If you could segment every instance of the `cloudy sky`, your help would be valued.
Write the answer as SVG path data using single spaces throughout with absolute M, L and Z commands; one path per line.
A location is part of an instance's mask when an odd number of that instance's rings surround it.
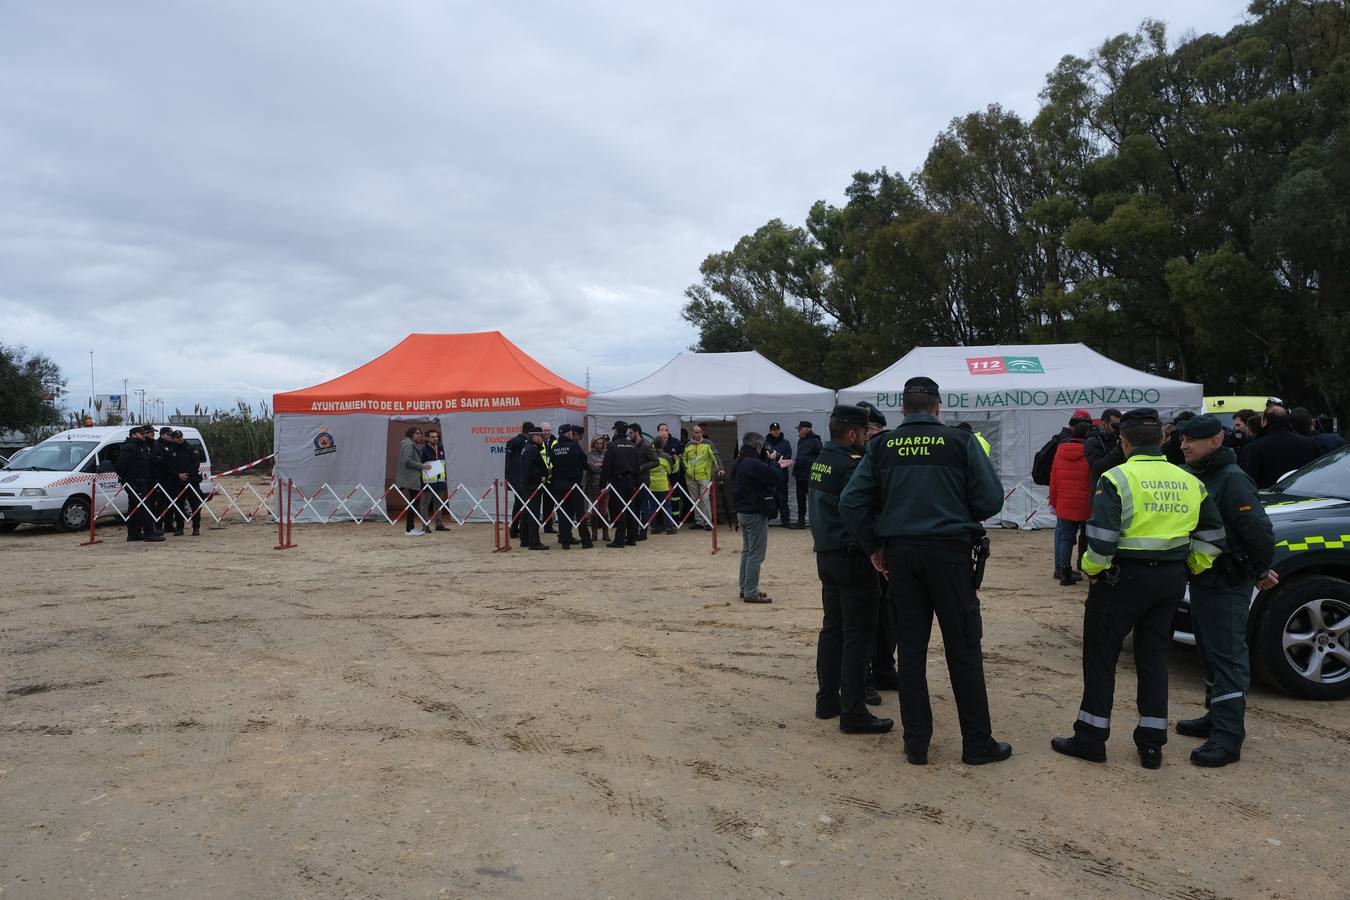
M 994 102 L 1033 115 L 1045 73 L 1066 53 L 1081 53 L 1150 16 L 1167 20 L 1173 33 L 1227 30 L 1243 16 L 1242 0 L 966 0 L 960 3 L 683 3 L 658 6 L 620 2 L 466 4 L 441 0 L 293 0 L 282 2 L 54 0 L 0 5 L 0 342 L 26 344 L 63 366 L 76 408 L 88 402 L 92 348 L 98 393 L 119 393 L 123 379 L 173 407 L 251 401 L 328 379 L 383 352 L 410 332 L 500 330 L 538 359 L 576 382 L 604 391 L 641 377 L 695 340 L 678 313 L 701 260 L 773 217 L 799 223 L 813 200 L 839 202 L 852 171 L 883 166 L 909 174 L 949 119 Z

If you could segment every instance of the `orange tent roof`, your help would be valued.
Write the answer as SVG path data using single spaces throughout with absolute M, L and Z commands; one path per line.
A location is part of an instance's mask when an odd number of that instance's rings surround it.
M 370 413 L 398 415 L 440 412 L 520 410 L 540 408 L 568 408 L 585 410 L 588 391 L 553 374 L 496 331 L 464 334 L 412 334 L 384 354 L 350 372 L 316 386 L 273 395 L 275 413 L 351 414 Z

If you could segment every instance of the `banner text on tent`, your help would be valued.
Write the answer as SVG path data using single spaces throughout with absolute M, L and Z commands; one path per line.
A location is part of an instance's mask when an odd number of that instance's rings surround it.
M 1016 390 L 985 392 L 945 392 L 942 397 L 942 408 L 952 410 L 989 410 L 1027 407 L 1053 408 L 1058 407 L 1074 408 L 1098 406 L 1120 406 L 1132 404 L 1158 404 L 1162 398 L 1158 389 L 1099 388 L 1090 389 L 1050 391 L 1038 390 Z M 879 408 L 900 409 L 902 404 L 902 392 L 878 392 L 874 403 Z
M 466 396 L 457 398 L 425 400 L 386 400 L 364 399 L 333 401 L 314 401 L 311 406 L 312 412 L 383 412 L 400 413 L 415 412 L 419 413 L 458 410 L 511 409 L 521 407 L 519 397 L 480 397 Z

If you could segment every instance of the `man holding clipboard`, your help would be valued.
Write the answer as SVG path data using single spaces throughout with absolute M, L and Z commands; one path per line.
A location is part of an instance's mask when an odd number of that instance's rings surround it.
M 426 434 L 426 440 L 421 449 L 423 462 L 431 464 L 422 473 L 424 483 L 428 485 L 431 496 L 435 499 L 436 509 L 432 512 L 429 522 L 435 520 L 435 531 L 448 531 L 445 521 L 447 514 L 445 507 L 447 492 L 447 486 L 444 445 L 442 444 L 440 432 L 436 429 L 429 429 Z

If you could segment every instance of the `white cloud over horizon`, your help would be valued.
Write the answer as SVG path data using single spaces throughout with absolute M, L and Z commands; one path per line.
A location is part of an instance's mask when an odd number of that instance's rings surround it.
M 817 198 L 839 203 L 853 171 L 884 166 L 908 174 L 921 164 L 935 135 L 953 118 L 995 102 L 1030 116 L 1045 75 L 1065 53 L 1079 54 L 1150 16 L 1168 20 L 1174 39 L 1187 31 L 1225 31 L 1242 19 L 1241 2 L 1041 3 L 976 2 L 923 8 L 881 3 L 829 8 L 804 3 L 690 4 L 660 9 L 607 2 L 472 5 L 425 0 L 297 2 L 265 5 L 183 0 L 150 4 L 10 4 L 0 16 L 0 338 L 45 354 L 63 366 L 74 408 L 89 396 L 89 349 L 94 351 L 98 393 L 141 388 L 174 406 L 231 406 L 326 380 L 371 359 L 412 332 L 497 330 L 568 379 L 603 391 L 641 378 L 695 339 L 678 314 L 702 259 L 774 217 L 798 223 Z

